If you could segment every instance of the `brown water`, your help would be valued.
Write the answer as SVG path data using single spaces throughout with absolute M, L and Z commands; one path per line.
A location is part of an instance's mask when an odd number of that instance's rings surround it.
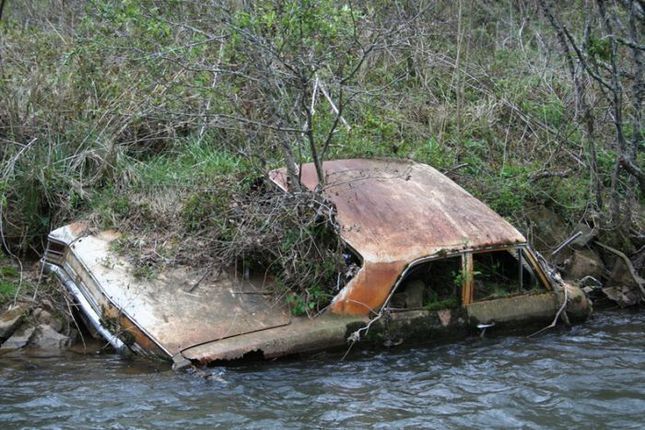
M 450 345 L 357 353 L 341 363 L 337 356 L 209 369 L 207 378 L 160 369 L 148 362 L 126 360 L 113 355 L 24 358 L 0 357 L 0 429 L 27 428 L 253 428 L 555 428 L 645 428 L 645 312 L 635 313 L 603 313 L 583 325 L 569 330 L 553 331 L 538 338 L 513 337 L 474 339 Z

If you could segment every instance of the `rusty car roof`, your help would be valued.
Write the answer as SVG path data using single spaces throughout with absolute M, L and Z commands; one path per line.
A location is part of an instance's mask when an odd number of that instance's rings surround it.
M 342 228 L 341 237 L 367 261 L 374 263 L 408 262 L 440 252 L 471 249 L 477 249 L 527 242 L 521 233 L 502 217 L 440 172 L 430 166 L 406 160 L 351 159 L 324 162 L 323 167 L 326 177 L 324 193 L 337 207 L 337 220 Z M 301 181 L 309 189 L 314 190 L 318 184 L 314 165 L 310 163 L 302 166 Z M 270 178 L 282 188 L 286 189 L 286 169 L 279 169 L 270 172 Z

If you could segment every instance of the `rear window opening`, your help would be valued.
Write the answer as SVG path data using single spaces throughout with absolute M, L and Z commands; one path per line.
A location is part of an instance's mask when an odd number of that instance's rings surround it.
M 461 274 L 461 256 L 451 257 L 422 263 L 410 269 L 397 288 L 391 299 L 388 307 L 392 310 L 438 310 L 460 306 L 459 293 L 463 278 Z
M 473 254 L 474 301 L 488 300 L 522 294 L 529 292 L 544 290 L 533 269 L 527 260 L 522 249 L 513 249 Z
M 348 283 L 359 271 L 363 264 L 362 260 L 356 252 L 350 248 L 346 246 L 342 252 L 342 256 L 345 266 L 345 267 L 341 269 L 341 273 L 339 275 L 339 281 L 337 286 L 335 290 L 338 291 Z

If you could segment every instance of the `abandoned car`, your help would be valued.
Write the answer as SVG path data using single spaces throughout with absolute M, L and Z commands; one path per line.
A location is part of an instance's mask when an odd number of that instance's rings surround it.
M 409 161 L 353 159 L 324 162 L 323 167 L 326 177 L 323 193 L 336 207 L 340 239 L 356 257 L 360 268 L 333 299 L 326 310 L 314 318 L 292 316 L 286 303 L 267 294 L 263 283 L 227 270 L 204 278 L 203 272 L 187 267 L 173 267 L 148 280 L 134 277 L 129 263 L 113 252 L 110 244 L 119 237 L 119 232 L 107 231 L 91 234 L 82 222 L 52 230 L 43 263 L 46 269 L 56 275 L 74 299 L 93 334 L 106 340 L 117 350 L 172 360 L 176 368 L 191 364 L 201 365 L 253 356 L 269 358 L 342 347 L 360 339 L 393 345 L 409 340 L 432 341 L 438 338 L 524 327 L 528 324 L 549 324 L 560 316 L 575 322 L 587 318 L 592 308 L 579 288 L 564 283 L 540 256 L 531 250 L 525 238 L 503 218 L 433 167 Z M 300 169 L 301 182 L 312 191 L 319 185 L 314 165 L 305 163 Z M 274 185 L 286 191 L 288 187 L 285 169 L 272 171 L 268 177 Z

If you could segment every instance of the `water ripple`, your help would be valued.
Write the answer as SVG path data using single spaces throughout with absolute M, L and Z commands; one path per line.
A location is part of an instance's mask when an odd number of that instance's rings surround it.
M 115 356 L 84 357 L 76 355 L 31 359 L 0 357 L 0 421 L 2 429 L 23 428 L 125 429 L 136 428 L 224 428 L 239 427 L 255 429 L 286 428 L 508 428 L 541 429 L 581 427 L 598 428 L 642 428 L 645 424 L 645 313 L 600 314 L 584 325 L 567 330 L 551 331 L 538 338 L 513 337 L 474 339 L 451 345 L 377 352 L 358 352 L 342 363 L 336 356 L 225 368 L 209 369 L 207 379 L 156 368 L 147 362 L 124 360 Z

